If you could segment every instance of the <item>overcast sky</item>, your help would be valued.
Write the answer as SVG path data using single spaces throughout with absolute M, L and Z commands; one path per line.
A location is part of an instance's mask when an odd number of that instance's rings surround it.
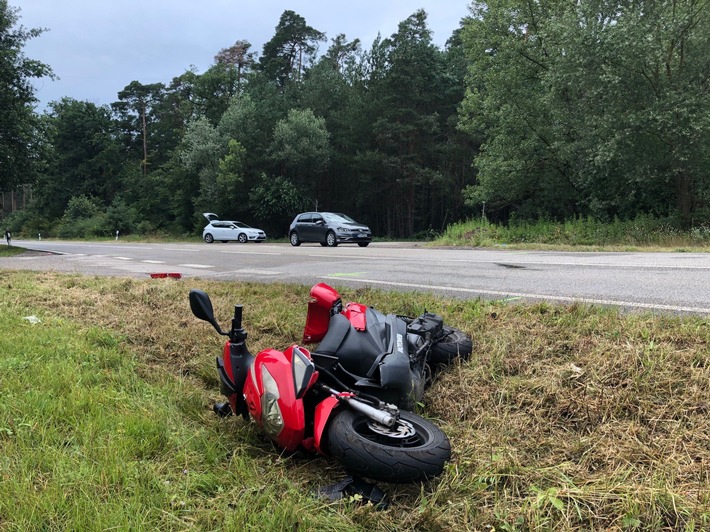
M 10 6 L 20 8 L 18 23 L 26 28 L 47 28 L 46 33 L 25 43 L 24 51 L 27 56 L 50 65 L 60 80 L 41 79 L 35 82 L 40 111 L 51 101 L 67 96 L 101 105 L 116 101 L 118 92 L 134 80 L 145 84 L 160 82 L 166 83 L 193 67 L 201 74 L 214 62 L 215 54 L 239 40 L 248 40 L 252 45 L 251 51 L 261 54 L 264 44 L 273 37 L 281 14 L 289 9 L 305 18 L 307 24 L 326 34 L 328 42 L 322 44 L 322 51 L 326 50 L 332 38 L 343 32 L 349 40 L 360 39 L 364 49 L 368 50 L 379 33 L 385 38 L 396 32 L 399 23 L 421 8 L 426 10 L 435 45 L 442 47 L 469 11 L 470 0 L 355 0 L 344 2 L 336 0 L 258 0 L 254 2 L 226 0 L 9 0 Z

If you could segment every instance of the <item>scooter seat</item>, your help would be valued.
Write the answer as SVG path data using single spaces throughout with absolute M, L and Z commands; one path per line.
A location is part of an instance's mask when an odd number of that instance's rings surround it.
M 380 340 L 379 335 L 375 336 L 369 332 L 369 325 L 367 331 L 357 331 L 343 314 L 336 314 L 330 318 L 328 331 L 316 350 L 316 353 L 337 357 L 342 367 L 352 374 L 362 377 L 367 377 L 377 360 L 385 353 L 385 349 Z

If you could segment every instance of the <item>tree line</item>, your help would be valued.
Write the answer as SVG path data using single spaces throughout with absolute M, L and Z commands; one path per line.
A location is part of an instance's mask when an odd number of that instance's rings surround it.
M 294 11 L 286 10 L 259 55 L 244 38 L 215 53 L 214 62 L 203 74 L 188 69 L 167 84 L 131 81 L 109 106 L 66 98 L 51 103 L 43 114 L 34 113 L 30 78 L 51 75 L 51 68 L 23 56 L 22 44 L 42 31 L 17 28 L 19 11 L 0 0 L 0 37 L 0 46 L 13 53 L 1 55 L 0 100 L 17 102 L 0 127 L 0 189 L 31 188 L 31 201 L 5 219 L 18 232 L 81 236 L 134 232 L 199 233 L 207 211 L 262 227 L 272 236 L 284 235 L 293 216 L 303 210 L 342 211 L 371 226 L 375 235 L 397 238 L 428 235 L 482 211 L 496 221 L 591 216 L 601 220 L 651 214 L 684 226 L 707 223 L 710 216 L 710 107 L 707 96 L 710 76 L 710 29 L 708 0 L 593 2 L 498 0 L 474 3 L 443 49 L 433 44 L 425 10 L 419 10 L 400 23 L 394 35 L 377 38 L 369 48 L 341 34 L 330 40 Z M 9 142 L 8 124 L 15 125 L 20 142 Z

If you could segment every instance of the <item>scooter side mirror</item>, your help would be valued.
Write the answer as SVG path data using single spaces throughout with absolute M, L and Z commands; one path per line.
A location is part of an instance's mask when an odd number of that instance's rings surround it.
M 212 304 L 208 294 L 202 290 L 196 289 L 190 289 L 189 296 L 190 306 L 193 314 L 198 318 L 211 324 L 217 332 L 223 335 L 226 335 L 221 329 L 214 316 L 214 312 Z

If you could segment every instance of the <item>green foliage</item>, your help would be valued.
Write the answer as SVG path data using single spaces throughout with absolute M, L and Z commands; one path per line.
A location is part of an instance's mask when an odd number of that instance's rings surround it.
M 272 155 L 281 164 L 285 171 L 285 175 L 293 176 L 295 180 L 301 183 L 307 183 L 310 176 L 323 172 L 328 166 L 330 154 L 329 135 L 323 118 L 316 117 L 310 109 L 301 110 L 293 109 L 288 112 L 287 118 L 277 123 L 273 134 Z
M 47 137 L 51 147 L 51 156 L 48 161 L 46 170 L 38 181 L 34 208 L 44 216 L 52 218 L 61 216 L 67 207 L 70 198 L 83 195 L 96 197 L 106 204 L 111 202 L 115 193 L 120 187 L 119 178 L 122 166 L 120 147 L 116 139 L 109 108 L 97 106 L 89 102 L 82 102 L 69 98 L 50 104 L 50 112 L 45 117 L 48 132 Z
M 10 230 L 12 234 L 17 237 L 34 238 L 40 234 L 49 235 L 48 229 L 51 225 L 48 219 L 37 214 L 34 209 L 24 209 L 12 212 L 3 219 L 4 226 Z
M 38 158 L 42 150 L 42 134 L 38 117 L 33 111 L 33 105 L 36 101 L 32 79 L 53 75 L 49 66 L 25 56 L 23 49 L 28 40 L 38 37 L 44 31 L 40 29 L 28 29 L 18 24 L 20 9 L 11 7 L 7 0 L 0 0 L 0 190 L 8 190 L 13 187 L 32 183 L 36 177 Z
M 563 2 L 532 3 L 515 0 L 497 0 L 477 5 L 464 33 L 469 62 L 470 87 L 462 108 L 462 127 L 472 134 L 484 134 L 486 141 L 476 163 L 479 181 L 468 193 L 469 204 L 478 208 L 484 201 L 499 218 L 514 212 L 527 219 L 543 215 L 558 218 L 588 214 L 603 219 L 647 213 L 662 217 L 676 212 L 685 224 L 703 221 L 695 215 L 703 205 L 708 185 L 710 118 L 705 87 L 710 59 L 710 13 L 694 0 L 669 3 L 609 5 L 602 2 L 573 3 Z
M 266 78 L 277 83 L 282 86 L 289 80 L 300 80 L 302 73 L 308 62 L 312 60 L 317 48 L 317 42 L 325 40 L 324 34 L 308 25 L 303 17 L 290 10 L 286 10 L 281 16 L 278 24 L 275 29 L 275 35 L 265 44 L 259 63 L 259 68 Z
M 73 196 L 69 201 L 63 216 L 63 221 L 70 223 L 84 219 L 91 218 L 99 214 L 100 210 L 100 202 L 96 198 L 84 196 Z
M 496 224 L 478 220 L 472 220 L 450 225 L 437 241 L 442 244 L 468 246 L 521 245 L 532 245 L 606 247 L 634 248 L 657 247 L 673 249 L 706 248 L 710 245 L 710 226 L 699 226 L 689 230 L 683 229 L 679 220 L 669 219 L 661 219 L 647 215 L 640 215 L 631 220 L 621 220 L 616 218 L 610 222 L 601 222 L 593 217 L 579 218 L 562 222 L 543 220 L 532 221 L 514 219 L 506 224 Z
M 591 218 L 604 222 L 646 215 L 677 221 L 683 228 L 706 226 L 710 211 L 710 115 L 706 102 L 710 54 L 710 12 L 695 0 L 651 5 L 493 0 L 471 5 L 471 14 L 441 49 L 433 44 L 425 11 L 417 10 L 399 24 L 396 32 L 363 49 L 359 40 L 337 35 L 322 55 L 317 47 L 326 37 L 293 11 L 285 11 L 256 65 L 244 38 L 219 52 L 204 74 L 190 69 L 166 84 L 129 83 L 109 108 L 64 98 L 36 121 L 23 161 L 28 178 L 39 169 L 30 210 L 20 228 L 30 233 L 55 228 L 73 196 L 99 197 L 104 214 L 118 196 L 136 211 L 126 229 L 188 234 L 202 228 L 201 212 L 209 211 L 282 232 L 295 204 L 348 213 L 371 226 L 376 236 L 399 238 L 440 231 L 484 207 L 491 221 Z M 8 41 L 13 47 L 40 33 L 21 31 Z M 263 175 L 284 177 L 283 183 L 264 183 Z M 295 202 L 287 190 L 293 187 L 303 197 Z M 284 196 L 287 202 L 280 208 L 271 200 Z M 11 8 L 9 27 L 17 21 Z
M 469 165 L 477 148 L 455 126 L 456 108 L 464 92 L 461 40 L 451 40 L 445 52 L 433 46 L 424 11 L 418 11 L 406 19 L 391 38 L 377 39 L 370 50 L 363 50 L 359 40 L 337 35 L 323 55 L 317 48 L 326 36 L 307 24 L 301 15 L 286 10 L 255 66 L 248 42 L 242 38 L 216 55 L 214 64 L 201 74 L 190 68 L 167 84 L 131 81 L 109 107 L 66 99 L 54 103 L 39 123 L 46 132 L 47 155 L 38 161 L 43 171 L 33 194 L 32 215 L 25 218 L 29 233 L 47 225 L 54 233 L 71 197 L 84 195 L 100 198 L 105 213 L 117 196 L 134 209 L 137 222 L 126 226 L 139 231 L 197 232 L 202 226 L 201 211 L 217 212 L 220 216 L 242 218 L 261 227 L 274 227 L 281 234 L 294 206 L 305 200 L 289 201 L 282 209 L 266 206 L 273 190 L 267 193 L 261 175 L 283 176 L 318 208 L 345 212 L 370 224 L 376 233 L 405 238 L 429 228 L 438 231 L 467 211 L 460 191 L 475 176 Z M 247 200 L 253 192 L 261 202 L 254 206 Z M 101 232 L 98 220 L 87 232 Z
M 56 232 L 58 236 L 65 238 L 81 238 L 114 236 L 117 230 L 122 235 L 129 234 L 136 229 L 138 222 L 138 216 L 134 208 L 128 206 L 121 197 L 116 197 L 110 206 L 106 208 L 95 198 L 84 196 L 77 196 L 70 199 L 68 206 L 58 225 Z
M 122 235 L 129 234 L 135 232 L 139 217 L 134 207 L 128 205 L 120 196 L 116 196 L 106 211 L 106 226 L 113 232 L 118 231 Z
M 259 219 L 272 220 L 276 223 L 265 228 L 269 234 L 279 235 L 284 234 L 294 216 L 300 211 L 307 210 L 310 203 L 308 197 L 293 183 L 287 178 L 283 176 L 273 178 L 263 175 L 261 179 L 261 184 L 254 188 L 249 196 L 252 211 Z
M 245 150 L 238 141 L 232 139 L 228 140 L 227 153 L 220 161 L 216 179 L 218 189 L 222 197 L 230 203 L 238 200 L 238 191 L 244 180 L 243 176 L 246 154 Z
M 161 83 L 157 83 L 145 85 L 137 81 L 133 81 L 118 93 L 118 101 L 112 104 L 112 108 L 118 117 L 118 125 L 122 130 L 124 144 L 128 150 L 129 154 L 139 162 L 144 174 L 148 172 L 148 167 L 153 164 L 153 155 L 157 154 L 159 164 L 167 154 L 165 149 L 157 149 L 153 144 L 159 142 L 153 124 L 159 120 L 157 112 L 165 94 L 165 86 Z

